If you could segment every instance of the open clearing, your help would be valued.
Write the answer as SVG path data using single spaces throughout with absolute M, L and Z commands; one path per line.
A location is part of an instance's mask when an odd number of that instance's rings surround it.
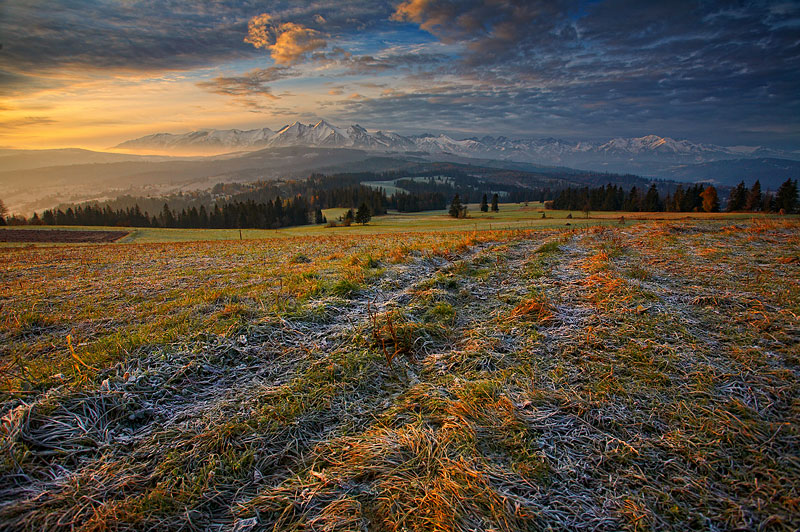
M 319 235 L 259 240 L 5 248 L 0 274 L 2 393 L 0 528 L 15 530 L 635 530 L 797 530 L 800 524 L 800 225 L 797 220 L 673 220 L 621 226 L 545 229 L 502 231 L 363 234 L 319 228 Z M 509 211 L 503 224 L 531 223 Z

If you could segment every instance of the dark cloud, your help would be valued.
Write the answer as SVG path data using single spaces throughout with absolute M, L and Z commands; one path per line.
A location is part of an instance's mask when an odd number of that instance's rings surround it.
M 408 133 L 427 131 L 434 133 L 442 132 L 459 135 L 484 134 L 515 136 L 559 136 L 576 139 L 606 139 L 612 136 L 641 136 L 652 133 L 719 144 L 766 143 L 785 145 L 788 129 L 798 130 L 798 120 L 786 116 L 800 116 L 800 107 L 796 106 L 789 110 L 777 103 L 764 102 L 749 95 L 730 95 L 720 89 L 721 99 L 736 101 L 735 107 L 728 116 L 721 116 L 718 101 L 708 101 L 707 92 L 673 94 L 671 90 L 656 86 L 647 87 L 633 80 L 626 82 L 604 82 L 556 89 L 504 87 L 491 85 L 457 84 L 436 86 L 409 92 L 388 91 L 381 97 L 340 103 L 338 119 L 342 121 L 358 120 L 367 127 L 385 128 L 387 123 L 397 130 Z M 726 122 L 736 126 L 720 129 L 720 122 Z
M 362 29 L 387 18 L 391 12 L 391 4 L 361 0 L 348 2 L 346 6 L 334 6 L 320 2 L 236 0 L 217 0 L 209 2 L 190 0 L 128 0 L 123 2 L 98 0 L 27 0 L 23 2 L 0 2 L 0 35 L 4 41 L 0 53 L 0 71 L 19 75 L 70 68 L 96 70 L 150 71 L 160 69 L 177 70 L 216 65 L 223 61 L 259 57 L 264 54 L 244 40 L 248 33 L 248 21 L 266 11 L 279 26 L 286 23 L 314 32 L 323 29 L 329 33 L 353 31 L 356 19 Z M 301 37 L 296 31 L 287 36 Z
M 220 65 L 233 60 L 259 58 L 284 64 L 311 61 L 341 75 L 384 78 L 389 73 L 406 81 L 386 88 L 383 97 L 346 100 L 350 90 L 331 88 L 342 98 L 340 115 L 382 127 L 418 130 L 414 125 L 431 123 L 441 130 L 527 134 L 621 135 L 655 133 L 715 142 L 761 142 L 800 147 L 800 11 L 799 1 L 677 0 L 657 3 L 638 0 L 356 0 L 345 2 L 281 0 L 128 0 L 124 2 L 59 0 L 0 1 L 0 96 L 69 83 L 70 72 L 179 70 Z M 218 77 L 200 84 L 204 89 L 227 95 L 256 111 L 274 96 L 270 84 L 290 72 L 276 68 Z M 270 14 L 261 34 L 248 35 L 248 23 L 261 14 Z
M 211 92 L 219 94 L 235 96 L 262 96 L 273 99 L 279 99 L 272 92 L 271 88 L 268 84 L 274 81 L 299 75 L 288 67 L 271 67 L 263 69 L 256 69 L 239 76 L 222 76 L 214 78 L 208 81 L 198 82 L 198 86 Z
M 526 116 L 529 124 L 574 131 L 589 127 L 602 128 L 605 135 L 626 132 L 673 134 L 684 137 L 700 134 L 709 142 L 759 129 L 762 139 L 800 144 L 800 2 L 725 2 L 678 0 L 671 2 L 643 2 L 636 0 L 607 0 L 600 2 L 485 0 L 406 0 L 398 4 L 393 19 L 413 23 L 448 43 L 461 45 L 460 59 L 433 73 L 433 80 L 445 73 L 473 81 L 476 88 L 489 83 L 502 98 L 487 108 L 461 104 L 471 99 L 460 96 L 437 101 L 436 105 L 449 106 L 455 116 L 497 116 L 497 110 L 506 108 L 502 101 L 516 103 L 509 116 Z M 428 117 L 434 110 L 417 101 L 426 109 L 421 113 Z M 391 102 L 401 105 L 413 96 Z M 421 108 L 411 104 L 409 112 Z

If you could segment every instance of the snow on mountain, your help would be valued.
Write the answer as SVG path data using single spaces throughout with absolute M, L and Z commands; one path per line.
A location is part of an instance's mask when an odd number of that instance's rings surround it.
M 418 150 L 433 153 L 451 153 L 459 155 L 465 155 L 476 154 L 482 151 L 482 146 L 480 142 L 472 139 L 460 140 L 456 140 L 443 134 L 438 136 L 428 135 L 424 135 L 412 137 Z
M 746 146 L 725 147 L 650 135 L 632 138 L 616 138 L 603 142 L 573 142 L 552 138 L 526 139 L 512 139 L 504 136 L 458 139 L 442 134 L 438 135 L 426 134 L 406 136 L 384 131 L 370 132 L 358 125 L 350 125 L 344 129 L 321 120 L 315 124 L 304 124 L 297 121 L 274 132 L 267 128 L 248 130 L 204 130 L 178 135 L 163 133 L 150 135 L 122 143 L 116 148 L 165 151 L 174 150 L 204 150 L 217 152 L 270 147 L 316 147 L 347 148 L 380 151 L 416 151 L 434 154 L 451 154 L 463 157 L 484 158 L 612 171 L 635 172 L 653 171 L 666 165 L 700 163 L 719 160 L 764 157 L 800 159 L 800 154 Z
M 158 133 L 123 142 L 115 147 L 121 149 L 137 150 L 139 149 L 165 151 L 193 149 L 206 149 L 215 150 L 233 148 L 252 148 L 264 146 L 267 140 L 275 134 L 268 128 L 261 129 L 245 130 L 232 129 L 228 130 L 201 130 L 183 134 Z

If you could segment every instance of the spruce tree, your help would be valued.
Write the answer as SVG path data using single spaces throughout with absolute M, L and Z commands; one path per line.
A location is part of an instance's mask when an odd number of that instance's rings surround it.
M 744 210 L 749 192 L 744 183 L 744 180 L 731 191 L 726 211 L 731 212 Z
M 761 205 L 762 197 L 760 181 L 757 179 L 752 188 L 747 196 L 745 207 L 746 211 L 756 211 L 760 209 Z
M 492 198 L 491 208 L 492 212 L 499 212 L 499 198 L 498 194 L 495 193 Z
M 488 207 L 487 195 L 483 194 L 480 206 L 480 211 L 483 212 L 488 212 L 489 206 Z
M 449 213 L 450 217 L 458 218 L 461 213 L 463 208 L 461 202 L 460 197 L 457 193 L 453 199 L 450 206 Z
M 661 211 L 661 204 L 659 194 L 656 185 L 652 184 L 648 190 L 645 196 L 643 206 L 643 210 L 647 212 L 654 212 Z
M 776 194 L 775 200 L 776 204 L 776 210 L 781 211 L 787 214 L 793 213 L 797 210 L 798 198 L 798 184 L 796 180 L 787 179 L 779 188 Z
M 371 213 L 369 208 L 366 203 L 362 203 L 355 215 L 355 221 L 364 225 L 368 223 L 371 219 Z

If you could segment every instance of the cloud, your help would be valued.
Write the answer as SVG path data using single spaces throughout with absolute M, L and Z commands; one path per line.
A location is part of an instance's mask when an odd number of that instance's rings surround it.
M 271 67 L 263 69 L 256 69 L 239 76 L 219 76 L 208 81 L 198 82 L 197 86 L 217 94 L 236 96 L 263 96 L 275 100 L 279 98 L 272 93 L 271 87 L 267 84 L 274 81 L 298 75 L 288 67 Z
M 48 125 L 59 122 L 49 117 L 41 116 L 26 116 L 19 118 L 14 118 L 0 121 L 0 128 L 12 129 L 29 126 Z
M 544 38 L 549 39 L 558 34 L 554 30 L 566 26 L 571 11 L 575 9 L 576 2 L 569 0 L 463 0 L 459 1 L 445 0 L 403 0 L 391 16 L 391 20 L 417 23 L 420 28 L 448 42 L 462 41 L 481 45 L 473 47 L 473 51 L 485 50 L 486 46 L 494 48 L 502 47 L 506 48 L 515 47 L 522 41 L 530 39 L 538 40 Z
M 502 128 L 521 134 L 578 134 L 591 131 L 599 136 L 657 133 L 721 143 L 714 135 L 734 137 L 744 131 L 763 131 L 762 140 L 800 147 L 800 45 L 800 2 L 697 0 L 646 2 L 639 0 L 357 0 L 332 4 L 316 0 L 216 0 L 207 3 L 190 0 L 81 0 L 0 2 L 0 35 L 4 36 L 0 64 L 0 98 L 52 89 L 67 102 L 78 83 L 107 78 L 129 83 L 166 72 L 184 71 L 209 92 L 229 95 L 233 104 L 255 109 L 274 104 L 276 80 L 296 75 L 298 83 L 282 82 L 280 87 L 296 93 L 338 91 L 324 98 L 345 117 L 361 121 L 360 112 L 378 127 L 401 127 L 414 132 L 415 124 L 432 122 L 451 131 Z M 240 72 L 260 65 L 266 51 L 276 63 L 273 67 Z M 237 73 L 208 79 L 206 67 Z M 349 101 L 346 96 L 357 89 L 368 97 Z M 281 69 L 303 63 L 296 73 Z M 22 114 L 51 113 L 27 108 Z M 387 83 L 386 94 L 379 95 L 381 83 Z
M 286 22 L 274 25 L 272 16 L 266 13 L 262 13 L 248 21 L 248 33 L 243 42 L 251 43 L 254 47 L 267 49 L 275 62 L 279 64 L 295 64 L 306 58 L 307 54 L 319 49 L 327 47 L 327 43 L 320 32 L 293 22 Z

